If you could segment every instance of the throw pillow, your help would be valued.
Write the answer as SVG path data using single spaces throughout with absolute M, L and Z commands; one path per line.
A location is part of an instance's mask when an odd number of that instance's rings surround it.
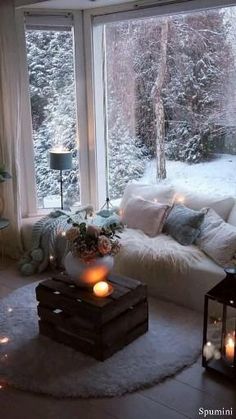
M 170 207 L 167 205 L 161 204 L 157 204 L 153 202 L 145 200 L 142 198 L 133 196 L 135 197 L 130 198 L 127 203 L 122 212 L 122 222 L 130 228 L 142 230 L 146 234 L 151 237 L 155 237 L 157 235 L 161 233 L 168 211 Z
M 218 264 L 224 267 L 229 266 L 236 252 L 236 228 L 223 220 L 214 210 L 210 208 L 208 210 L 203 223 L 201 227 L 201 231 L 196 243 L 200 248 Z
M 168 234 L 169 234 L 181 244 L 184 245 L 191 245 L 195 241 L 197 237 L 200 233 L 200 227 L 203 221 L 204 217 L 204 212 L 196 211 L 179 204 L 180 205 L 174 205 L 167 218 L 165 223 L 164 230 Z
M 134 196 L 137 196 L 150 201 L 154 201 L 158 203 L 167 204 L 172 204 L 173 201 L 174 191 L 173 187 L 169 186 L 161 185 L 146 185 L 135 183 L 130 183 L 126 188 L 119 208 L 123 209 L 127 205 L 128 200 Z

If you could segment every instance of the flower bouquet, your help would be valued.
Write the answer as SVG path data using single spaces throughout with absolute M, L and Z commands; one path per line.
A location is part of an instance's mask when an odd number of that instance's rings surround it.
M 101 228 L 94 225 L 83 223 L 77 224 L 74 223 L 72 227 L 66 232 L 66 238 L 69 242 L 69 246 L 71 251 L 73 255 L 79 258 L 85 262 L 98 257 L 102 257 L 107 255 L 111 255 L 113 256 L 118 253 L 120 249 L 120 245 L 118 240 L 119 236 L 116 235 L 115 227 L 111 226 L 108 228 Z
M 66 232 L 66 238 L 68 241 L 70 250 L 65 259 L 65 268 L 70 277 L 80 286 L 90 286 L 107 276 L 113 265 L 113 256 L 119 252 L 120 248 L 119 237 L 116 233 L 118 228 L 115 224 L 108 227 L 100 227 L 82 222 L 81 224 L 73 223 L 72 227 Z

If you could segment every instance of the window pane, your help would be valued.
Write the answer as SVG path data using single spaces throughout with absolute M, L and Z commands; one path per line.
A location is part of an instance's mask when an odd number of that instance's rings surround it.
M 236 8 L 231 7 L 164 17 L 156 17 L 105 24 L 104 29 L 105 35 L 106 87 L 107 104 L 106 109 L 108 162 L 109 170 L 109 196 L 114 200 L 121 196 L 127 183 L 134 180 L 144 183 L 166 182 L 179 186 L 186 186 L 198 191 L 216 194 L 235 194 L 236 190 L 235 176 L 236 160 L 236 98 L 235 94 L 236 72 L 235 26 Z
M 30 89 L 32 113 L 33 136 L 34 144 L 38 207 L 41 208 L 60 207 L 59 171 L 49 169 L 49 164 L 48 153 L 50 149 L 59 146 L 73 151 L 73 170 L 63 172 L 64 194 L 64 202 L 65 208 L 78 205 L 80 201 L 78 155 L 77 146 L 78 141 L 76 131 L 76 112 L 74 66 L 73 45 L 73 36 L 72 31 L 38 30 L 27 30 L 26 33 L 28 64 L 30 81 Z

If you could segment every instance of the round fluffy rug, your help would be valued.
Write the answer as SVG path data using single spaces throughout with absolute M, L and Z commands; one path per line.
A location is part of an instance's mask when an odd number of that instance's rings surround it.
M 18 289 L 0 302 L 0 335 L 9 338 L 9 342 L 0 344 L 0 379 L 18 388 L 60 397 L 72 396 L 89 397 L 116 396 L 155 384 L 164 378 L 174 374 L 184 367 L 193 363 L 200 354 L 202 319 L 200 315 L 194 312 L 163 301 L 149 299 L 150 315 L 148 332 L 104 362 L 97 361 L 70 348 L 39 335 L 38 330 L 35 294 L 35 284 Z

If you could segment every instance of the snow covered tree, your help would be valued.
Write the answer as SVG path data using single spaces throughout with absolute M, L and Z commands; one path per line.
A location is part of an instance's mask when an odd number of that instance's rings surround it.
M 218 125 L 225 112 L 225 94 L 229 81 L 229 75 L 233 65 L 232 54 L 232 48 L 227 37 L 228 29 L 223 10 L 221 9 L 178 16 L 170 20 L 170 34 L 168 52 L 168 61 L 167 65 L 168 71 L 165 86 L 162 93 L 164 102 L 166 118 L 166 156 L 171 159 L 179 160 L 194 163 L 207 159 L 211 156 L 214 149 L 214 144 L 217 139 L 219 129 Z
M 132 66 L 134 55 L 134 45 L 135 37 L 130 36 L 130 22 L 126 22 L 116 25 L 108 25 L 106 29 L 106 52 L 107 74 L 106 82 L 107 96 L 107 136 L 109 176 L 109 198 L 116 199 L 121 197 L 128 182 L 139 179 L 144 173 L 147 150 L 136 135 L 135 100 L 135 72 Z
M 163 47 L 162 26 L 167 18 L 154 18 L 146 20 L 130 21 L 125 27 L 123 23 L 116 24 L 125 30 L 129 37 L 128 53 L 124 48 L 122 54 L 118 59 L 129 62 L 135 81 L 135 97 L 136 135 L 139 140 L 146 145 L 150 156 L 158 158 L 156 154 L 156 127 L 160 125 L 156 115 L 152 93 L 156 82 L 160 76 L 160 69 L 166 58 L 167 62 L 164 82 L 161 88 L 161 95 L 157 96 L 158 100 L 163 99 L 165 119 L 165 127 L 162 131 L 165 138 L 165 146 L 167 158 L 192 162 L 196 162 L 207 159 L 211 154 L 219 134 L 219 124 L 226 112 L 225 93 L 228 89 L 229 83 L 229 73 L 234 74 L 234 60 L 232 56 L 232 45 L 229 41 L 228 34 L 229 27 L 225 14 L 225 8 L 169 17 L 167 50 Z M 129 91 L 129 84 L 124 84 Z M 117 51 L 114 59 L 117 61 Z M 116 81 L 116 72 L 113 76 Z
M 109 164 L 109 194 L 111 199 L 116 199 L 121 197 L 128 182 L 132 179 L 137 179 L 141 177 L 144 171 L 145 166 L 144 149 L 138 145 L 136 137 L 131 137 L 120 117 L 118 117 L 109 134 L 109 141 L 111 145 L 108 150 Z

